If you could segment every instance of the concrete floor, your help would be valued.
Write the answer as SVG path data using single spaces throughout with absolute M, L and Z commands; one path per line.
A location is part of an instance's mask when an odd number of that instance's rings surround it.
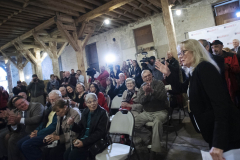
M 170 129 L 168 146 L 168 150 L 165 153 L 161 154 L 157 154 L 155 159 L 158 160 L 202 160 L 202 156 L 201 155 L 200 150 L 203 150 L 208 151 L 209 149 L 208 144 L 203 140 L 202 136 L 195 131 L 190 121 L 190 119 L 187 114 L 180 124 L 178 118 L 179 118 L 178 113 L 177 111 L 174 111 L 173 118 L 173 123 L 175 126 L 178 133 L 178 134 L 177 138 L 174 131 L 171 127 Z M 147 148 L 145 147 L 137 147 L 138 155 L 139 153 L 140 160 L 149 160 L 150 155 Z M 131 155 L 131 160 L 137 160 L 137 158 L 135 154 Z M 164 133 L 164 141 L 166 141 L 166 133 Z

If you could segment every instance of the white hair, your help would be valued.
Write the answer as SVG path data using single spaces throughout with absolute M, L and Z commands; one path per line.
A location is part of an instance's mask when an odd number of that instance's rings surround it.
M 238 41 L 236 42 L 240 43 L 240 41 L 237 39 L 233 39 L 233 41 Z
M 60 87 L 59 90 L 62 89 L 64 89 L 66 92 L 66 88 L 64 87 Z
M 141 75 L 143 78 L 143 74 L 147 72 L 150 72 L 152 74 L 149 70 L 143 70 L 141 74 Z
M 205 61 L 209 62 L 213 65 L 214 65 L 216 69 L 217 69 L 219 73 L 220 71 L 220 70 L 218 66 L 215 61 L 211 58 L 208 52 L 199 41 L 193 39 L 190 39 L 186 40 L 182 42 L 181 43 L 178 47 L 178 53 L 181 52 L 181 49 L 184 45 L 184 48 L 190 51 L 192 51 L 193 55 L 193 64 L 191 66 L 194 68 L 200 63 L 203 61 Z
M 123 75 L 124 76 L 126 75 L 124 73 L 120 73 L 119 76 Z
M 94 93 L 88 93 L 85 98 L 86 103 L 89 99 L 99 100 L 98 99 L 98 98 L 96 94 Z
M 62 95 L 60 91 L 58 90 L 53 90 L 49 93 L 49 97 L 50 95 L 54 95 L 59 98 L 62 98 Z
M 135 80 L 132 78 L 127 78 L 125 81 L 125 83 L 130 82 L 131 81 L 135 86 Z

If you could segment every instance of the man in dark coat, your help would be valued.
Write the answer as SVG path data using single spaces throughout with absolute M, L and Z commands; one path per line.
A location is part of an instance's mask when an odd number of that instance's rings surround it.
M 235 48 L 230 49 L 237 54 L 237 57 L 240 64 L 240 51 L 239 40 L 238 39 L 234 39 L 233 42 L 233 47 Z
M 117 81 L 117 83 L 116 87 L 114 91 L 114 96 L 121 94 L 123 94 L 123 92 L 127 89 L 126 86 L 125 81 L 125 77 L 124 73 L 120 73 L 119 75 L 119 79 L 115 80 Z
M 21 92 L 23 92 L 27 93 L 26 86 L 23 86 L 21 83 L 21 81 L 17 81 L 17 86 L 13 88 L 13 91 L 14 95 L 17 95 Z

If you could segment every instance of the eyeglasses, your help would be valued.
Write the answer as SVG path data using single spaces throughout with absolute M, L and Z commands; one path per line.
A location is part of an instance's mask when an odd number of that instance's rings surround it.
M 97 101 L 98 100 L 94 100 L 92 101 L 88 101 L 85 103 L 91 104 L 92 103 L 96 103 Z
M 179 57 L 180 55 L 183 56 L 187 53 L 185 52 L 188 52 L 188 50 L 184 50 L 182 51 L 179 53 L 178 54 Z

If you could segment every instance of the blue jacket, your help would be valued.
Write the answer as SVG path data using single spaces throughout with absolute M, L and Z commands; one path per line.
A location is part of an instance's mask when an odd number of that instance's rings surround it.
M 51 106 L 45 110 L 43 121 L 41 123 L 35 130 L 38 130 L 37 136 L 44 135 L 46 136 L 53 133 L 56 129 L 57 121 L 57 117 L 56 112 L 52 120 L 52 122 L 47 128 L 46 126 L 48 122 L 48 117 L 52 110 L 52 107 Z

